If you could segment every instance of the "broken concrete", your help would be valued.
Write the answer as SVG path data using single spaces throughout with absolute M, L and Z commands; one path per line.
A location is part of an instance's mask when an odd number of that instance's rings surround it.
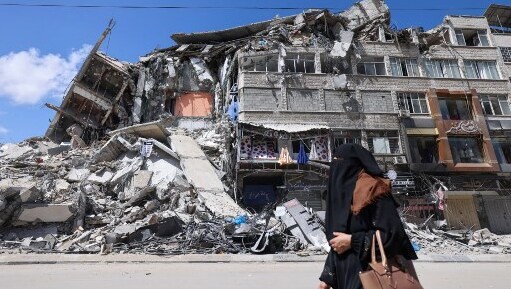
M 66 222 L 74 216 L 74 212 L 72 204 L 29 204 L 21 206 L 19 213 L 15 218 L 13 225 L 17 225 L 29 223 L 35 223 L 44 222 L 48 223 L 57 222 Z

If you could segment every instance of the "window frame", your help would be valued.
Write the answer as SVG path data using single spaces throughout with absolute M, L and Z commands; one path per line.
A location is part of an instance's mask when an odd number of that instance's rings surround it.
M 418 66 L 418 62 L 416 58 L 407 58 L 389 57 L 391 69 L 392 76 L 413 77 L 420 77 L 420 74 Z M 406 76 L 405 74 L 406 71 Z
M 419 92 L 397 92 L 398 103 L 399 109 L 409 110 L 410 114 L 421 115 L 429 115 L 430 113 L 429 107 L 425 93 Z M 416 112 L 414 105 L 414 103 L 417 104 L 420 109 L 420 112 Z
M 496 61 L 490 60 L 464 60 L 465 71 L 466 73 L 465 77 L 471 79 L 480 79 L 497 80 L 501 79 L 500 74 L 499 74 Z
M 491 116 L 511 116 L 511 108 L 510 104 L 506 95 L 497 95 L 483 94 L 479 96 L 480 100 L 484 115 Z M 487 113 L 486 105 L 490 107 L 491 113 Z M 495 110 L 496 110 L 495 105 L 497 105 L 500 113 L 496 113 Z M 502 106 L 504 102 L 505 106 Z
M 426 75 L 431 78 L 450 78 L 457 79 L 462 78 L 460 67 L 456 59 L 426 59 L 425 61 Z M 434 72 L 433 75 L 429 72 Z
M 307 53 L 288 53 L 284 59 L 284 72 L 291 73 L 303 73 L 310 74 L 316 72 L 316 67 L 315 54 Z M 289 63 L 292 62 L 292 70 L 289 70 L 290 66 Z M 303 72 L 300 67 L 303 65 Z M 310 68 L 313 71 L 309 71 Z
M 367 138 L 368 148 L 373 154 L 382 155 L 394 155 L 401 154 L 402 152 L 399 133 L 397 130 L 382 131 L 374 130 L 366 131 Z M 384 139 L 387 152 L 375 152 L 375 146 L 374 139 Z M 389 136 L 390 132 L 393 134 Z M 394 152 L 393 150 L 394 147 Z
M 241 70 L 247 72 L 278 72 L 279 68 L 278 67 L 278 58 L 279 58 L 278 54 L 272 54 L 270 55 L 262 55 L 246 56 L 247 59 L 253 59 L 254 62 L 252 70 L 244 69 L 248 66 L 244 66 L 242 62 Z M 257 61 L 263 59 L 265 70 L 257 70 L 258 64 L 257 66 Z M 274 62 L 274 63 L 276 70 L 270 70 L 268 69 L 270 65 L 268 65 Z
M 382 76 L 386 76 L 387 74 L 385 62 L 383 57 L 372 57 L 370 58 L 366 58 L 361 61 L 357 63 L 357 74 L 364 75 Z M 372 66 L 374 71 L 374 74 L 368 74 L 367 71 L 368 71 L 367 67 L 369 67 Z M 360 67 L 364 67 L 363 72 L 362 74 Z M 383 71 L 383 74 L 378 74 L 378 71 Z M 377 66 L 378 64 L 379 68 L 378 70 Z M 380 60 L 381 58 L 381 61 L 377 61 Z
M 490 41 L 488 35 L 488 31 L 485 29 L 454 29 L 455 36 L 456 40 L 458 46 L 483 47 L 487 47 L 491 46 Z M 475 45 L 468 45 L 468 39 L 472 39 L 476 37 L 474 36 L 477 36 L 477 44 Z M 472 38 L 467 38 L 465 37 L 465 33 L 470 33 L 472 36 Z
M 450 148 L 454 163 L 456 164 L 461 163 L 485 163 L 485 159 L 483 143 L 481 138 L 477 137 L 459 136 L 461 137 L 448 137 L 449 148 Z M 460 155 L 462 154 L 458 151 L 454 151 L 453 148 L 459 144 L 453 143 L 456 141 L 454 140 L 460 141 L 464 140 L 468 140 L 475 141 L 479 151 L 480 157 L 480 161 L 471 161 L 467 162 L 465 161 L 461 161 L 462 160 Z M 473 155 L 474 156 L 467 156 L 471 158 L 477 157 L 476 156 L 476 155 L 473 150 L 474 149 L 470 148 Z M 461 160 L 457 161 L 457 157 Z M 465 154 L 467 153 L 466 151 Z

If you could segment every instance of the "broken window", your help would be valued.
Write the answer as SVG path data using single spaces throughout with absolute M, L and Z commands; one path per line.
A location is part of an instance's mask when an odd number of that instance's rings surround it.
M 501 164 L 511 164 L 511 138 L 509 137 L 503 137 L 501 138 L 492 138 L 492 142 L 497 158 L 498 162 Z
M 471 102 L 469 99 L 446 97 L 439 97 L 438 100 L 443 120 L 472 120 L 472 115 Z
M 496 65 L 496 61 L 480 61 L 470 60 L 468 61 L 464 61 L 467 75 L 466 76 L 467 78 L 488 79 L 500 79 L 498 71 Z
M 435 78 L 461 78 L 460 70 L 458 64 L 457 60 L 453 60 L 431 59 L 426 59 L 425 64 L 426 72 L 428 77 Z
M 369 149 L 372 153 L 379 154 L 399 154 L 400 152 L 398 131 L 367 131 L 367 138 Z
M 385 67 L 385 63 L 384 62 L 383 57 L 375 57 L 373 58 L 366 58 L 362 59 L 362 61 L 357 64 L 357 70 L 358 74 L 371 75 L 386 75 Z
M 454 163 L 480 163 L 484 162 L 484 158 L 482 152 L 482 144 L 481 140 L 477 138 L 461 137 L 449 137 L 449 143 Z
M 334 135 L 334 148 L 335 148 L 343 144 L 353 143 L 360 144 L 361 144 L 361 132 L 359 131 L 342 131 L 340 132 L 336 132 Z
M 481 95 L 480 98 L 482 108 L 485 115 L 511 115 L 511 111 L 507 96 L 503 95 Z
M 414 92 L 397 92 L 398 98 L 398 102 L 400 110 L 408 110 L 412 114 L 428 114 L 429 111 L 425 95 L 424 93 Z
M 463 46 L 489 46 L 489 42 L 486 30 L 474 30 L 456 29 L 455 32 L 458 45 Z
M 413 163 L 438 163 L 438 152 L 437 141 L 435 136 L 416 136 L 408 138 L 410 152 Z
M 395 76 L 412 76 L 416 77 L 420 76 L 417 61 L 417 59 L 407 58 L 399 58 L 391 57 L 390 60 L 392 75 Z
M 250 71 L 273 72 L 278 72 L 278 55 L 266 55 L 263 56 L 244 57 L 242 61 L 242 71 Z
M 306 73 L 315 73 L 315 58 L 314 54 L 288 54 L 285 58 L 285 72 Z
M 323 73 L 346 74 L 351 74 L 351 66 L 348 60 L 344 58 L 338 57 L 329 57 L 328 54 L 321 54 L 320 58 L 321 62 L 321 72 Z

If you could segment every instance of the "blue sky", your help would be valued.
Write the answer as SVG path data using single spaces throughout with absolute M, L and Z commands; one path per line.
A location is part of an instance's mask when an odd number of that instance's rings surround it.
M 221 29 L 269 19 L 277 15 L 284 16 L 298 13 L 302 10 L 183 9 L 125 9 L 103 8 L 99 9 L 14 7 L 0 6 L 0 143 L 17 142 L 29 137 L 43 135 L 54 112 L 44 106 L 45 101 L 59 105 L 65 89 L 76 72 L 87 53 L 112 17 L 116 19 L 116 25 L 111 35 L 104 43 L 102 50 L 112 56 L 125 61 L 136 62 L 139 56 L 147 54 L 156 48 L 163 48 L 173 45 L 170 34 L 181 32 L 195 32 Z M 393 24 L 400 28 L 419 26 L 429 29 L 439 24 L 445 15 L 482 15 L 486 7 L 494 1 L 488 0 L 438 0 L 420 1 L 388 0 Z M 165 6 L 266 7 L 335 8 L 334 13 L 352 5 L 354 1 L 331 1 L 321 0 L 311 1 L 295 0 L 277 1 L 261 0 L 257 1 L 205 0 L 180 1 L 170 0 L 98 0 L 94 1 L 62 0 L 42 0 L 30 1 L 14 0 L 6 1 L 0 0 L 0 3 L 104 5 Z M 406 10 L 423 8 L 445 9 L 447 10 Z M 511 5 L 508 0 L 501 0 L 496 3 Z

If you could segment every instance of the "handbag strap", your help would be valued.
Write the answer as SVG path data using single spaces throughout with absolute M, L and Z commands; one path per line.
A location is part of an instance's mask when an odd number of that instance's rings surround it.
M 379 249 L 382 260 L 382 264 L 384 267 L 384 268 L 388 270 L 389 267 L 388 266 L 386 255 L 384 250 L 383 243 L 381 239 L 381 234 L 379 230 L 377 230 L 375 234 Z M 373 243 L 373 251 L 374 249 L 374 241 Z M 374 239 L 374 236 L 373 237 Z
M 373 236 L 372 238 L 371 253 L 371 263 L 374 264 L 378 263 L 376 259 L 376 242 L 377 242 L 382 260 L 382 264 L 384 268 L 388 270 L 388 265 L 386 256 L 381 238 L 381 234 L 379 230 L 377 230 Z

